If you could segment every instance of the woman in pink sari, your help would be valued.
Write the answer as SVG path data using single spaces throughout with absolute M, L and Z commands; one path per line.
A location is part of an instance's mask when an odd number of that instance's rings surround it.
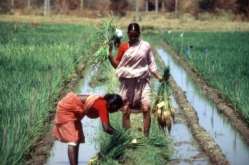
M 112 48 L 110 45 L 109 54 L 109 59 L 113 67 L 116 68 L 116 74 L 119 79 L 121 84 L 120 89 L 120 94 L 125 102 L 123 113 L 123 128 L 130 128 L 130 117 L 131 109 L 137 109 L 143 113 L 144 129 L 144 135 L 148 137 L 150 126 L 151 121 L 150 110 L 151 106 L 150 97 L 151 92 L 150 85 L 150 80 L 151 74 L 160 81 L 162 79 L 157 70 L 154 56 L 152 52 L 150 44 L 147 42 L 139 39 L 140 33 L 140 26 L 136 23 L 131 23 L 128 27 L 128 31 L 129 43 L 123 43 L 120 45 L 118 54 L 115 59 L 112 56 Z

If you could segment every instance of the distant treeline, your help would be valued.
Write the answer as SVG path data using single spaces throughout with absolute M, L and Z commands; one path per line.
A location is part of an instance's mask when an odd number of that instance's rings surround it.
M 133 10 L 145 11 L 168 12 L 172 12 L 176 11 L 182 13 L 190 13 L 194 15 L 203 12 L 216 12 L 221 10 L 226 11 L 245 16 L 245 17 L 249 17 L 249 0 L 0 0 L 0 12 L 3 13 L 13 12 L 16 9 L 44 9 L 62 13 L 74 10 L 80 10 L 89 9 L 105 11 L 113 11 L 114 14 L 121 15 L 125 15 L 126 11 Z

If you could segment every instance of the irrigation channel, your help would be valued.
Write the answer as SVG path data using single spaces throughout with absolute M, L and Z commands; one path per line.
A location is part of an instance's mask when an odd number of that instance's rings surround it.
M 199 119 L 199 123 L 201 127 L 203 127 L 219 146 L 224 154 L 229 163 L 233 165 L 241 165 L 248 164 L 249 160 L 249 147 L 243 139 L 239 132 L 232 127 L 227 118 L 223 115 L 219 113 L 214 103 L 209 100 L 194 83 L 191 78 L 183 68 L 162 48 L 158 48 L 157 52 L 166 65 L 170 66 L 170 72 L 173 78 L 177 84 L 184 92 L 188 101 L 193 107 L 197 113 Z
M 210 164 L 210 162 L 207 156 L 201 150 L 198 144 L 194 139 L 189 128 L 188 127 L 184 116 L 182 111 L 176 102 L 174 97 L 171 98 L 172 105 L 176 110 L 176 120 L 172 128 L 170 135 L 173 141 L 174 145 L 174 149 L 175 151 L 169 163 L 171 165 L 177 165 L 175 164 L 182 165 L 186 165 L 190 164 L 197 165 L 197 164 L 206 165 Z

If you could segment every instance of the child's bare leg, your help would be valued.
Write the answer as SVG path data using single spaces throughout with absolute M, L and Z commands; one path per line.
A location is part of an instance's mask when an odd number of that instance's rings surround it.
M 73 145 L 69 144 L 68 147 L 68 155 L 70 163 L 70 165 L 78 165 L 78 156 L 79 148 L 79 144 Z

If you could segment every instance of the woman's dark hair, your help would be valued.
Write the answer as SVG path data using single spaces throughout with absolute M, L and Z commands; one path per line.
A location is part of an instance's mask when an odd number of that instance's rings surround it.
M 124 105 L 124 103 L 121 96 L 117 94 L 106 94 L 104 97 L 105 100 L 107 101 L 108 107 L 109 112 L 115 112 Z
M 131 31 L 135 31 L 139 33 L 140 35 L 140 27 L 138 23 L 130 23 L 128 26 L 128 32 Z

